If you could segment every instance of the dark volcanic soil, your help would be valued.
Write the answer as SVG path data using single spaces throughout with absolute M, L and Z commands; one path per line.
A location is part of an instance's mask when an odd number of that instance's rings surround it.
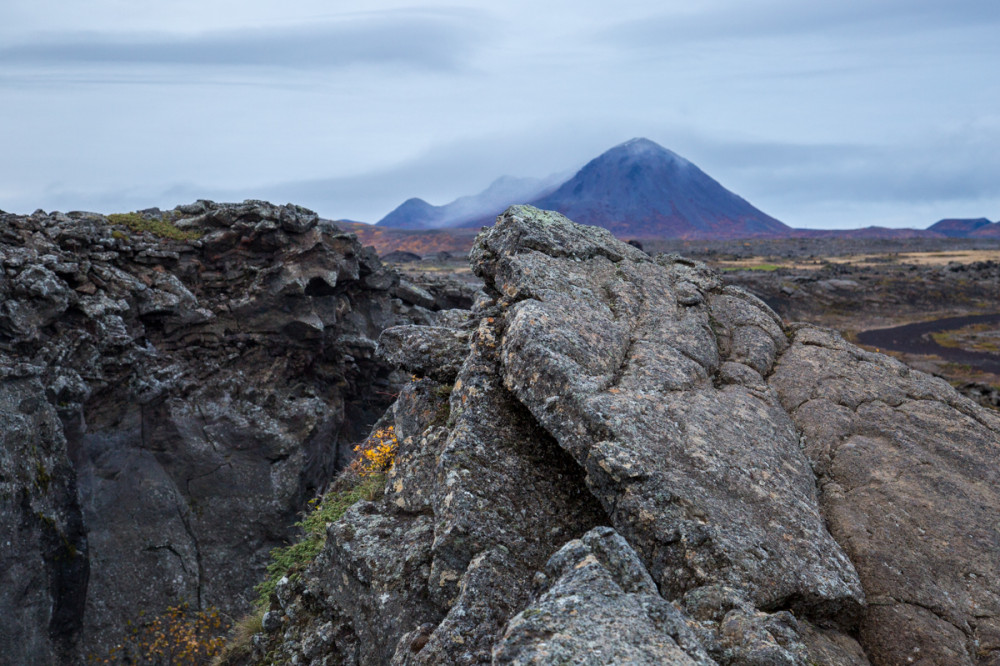
M 906 353 L 928 355 L 933 354 L 952 362 L 973 365 L 991 373 L 1000 374 L 1000 355 L 941 346 L 931 337 L 932 333 L 949 331 L 975 324 L 993 324 L 1000 325 L 1000 314 L 988 315 L 953 317 L 883 329 L 865 330 L 857 334 L 857 341 L 862 344 Z

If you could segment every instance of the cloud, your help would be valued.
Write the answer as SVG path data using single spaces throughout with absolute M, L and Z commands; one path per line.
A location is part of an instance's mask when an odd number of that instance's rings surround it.
M 642 19 L 623 22 L 602 31 L 601 37 L 612 44 L 629 48 L 655 48 L 700 41 L 752 38 L 771 38 L 790 35 L 801 37 L 813 34 L 831 35 L 841 33 L 857 34 L 864 33 L 894 37 L 901 33 L 960 27 L 983 27 L 1000 22 L 1000 5 L 992 0 L 966 0 L 944 3 L 937 0 L 884 0 L 878 3 L 867 0 L 843 0 L 839 2 L 805 3 L 798 0 L 771 0 L 760 3 L 748 3 L 727 0 L 713 3 L 700 3 L 697 10 L 678 13 L 658 13 Z
M 731 165 L 734 176 L 753 184 L 754 189 L 765 196 L 779 196 L 789 201 L 812 202 L 836 201 L 917 203 L 958 201 L 997 197 L 1000 178 L 1000 159 L 993 153 L 968 145 L 940 145 L 934 146 L 874 146 L 802 147 L 794 151 L 780 146 L 773 152 L 782 157 L 780 165 L 766 146 L 758 146 L 755 164 Z
M 48 34 L 29 42 L 0 47 L 0 63 L 27 65 L 132 65 L 276 67 L 314 69 L 364 64 L 390 64 L 437 70 L 459 70 L 471 59 L 476 47 L 478 31 L 469 12 L 397 12 L 356 15 L 350 18 L 310 25 L 206 32 L 192 35 L 155 33 L 126 35 L 108 32 Z
M 793 227 L 848 228 L 871 225 L 923 227 L 945 217 L 988 217 L 995 220 L 1000 214 L 1000 129 L 987 123 L 959 128 L 949 132 L 929 133 L 918 140 L 881 144 L 819 144 L 758 141 L 722 141 L 688 133 L 683 137 L 681 154 L 689 158 L 726 187 L 749 200 L 754 205 Z

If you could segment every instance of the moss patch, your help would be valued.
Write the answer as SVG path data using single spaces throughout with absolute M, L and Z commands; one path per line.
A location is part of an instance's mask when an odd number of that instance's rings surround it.
M 267 568 L 267 578 L 255 587 L 258 597 L 255 605 L 259 611 L 266 610 L 270 602 L 270 597 L 282 577 L 298 575 L 312 562 L 325 545 L 327 524 L 337 521 L 353 504 L 363 499 L 371 501 L 377 498 L 385 484 L 385 474 L 374 474 L 365 476 L 354 475 L 345 481 L 346 476 L 340 479 L 346 487 L 330 491 L 320 499 L 313 502 L 314 506 L 296 526 L 304 531 L 304 537 L 296 543 L 274 549 L 271 553 L 271 561 Z
M 762 263 L 761 264 L 738 266 L 725 266 L 721 267 L 722 272 L 745 271 L 757 271 L 772 272 L 782 267 L 776 264 Z
M 148 232 L 158 237 L 173 240 L 184 241 L 195 240 L 201 237 L 201 232 L 191 230 L 187 231 L 179 228 L 175 225 L 170 213 L 165 213 L 162 219 L 148 218 L 136 212 L 117 214 L 110 214 L 106 216 L 111 223 L 124 226 L 136 233 Z

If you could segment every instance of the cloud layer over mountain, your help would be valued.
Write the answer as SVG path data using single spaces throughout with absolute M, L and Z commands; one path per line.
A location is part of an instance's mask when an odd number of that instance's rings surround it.
M 987 84 L 1000 54 L 998 5 L 979 1 L 801 3 L 771 0 L 749 6 L 732 0 L 706 2 L 550 3 L 543 8 L 520 1 L 487 7 L 465 0 L 431 8 L 407 2 L 329 3 L 307 0 L 283 6 L 259 0 L 130 5 L 104 0 L 77 7 L 58 0 L 11 0 L 0 7 L 0 141 L 7 158 L 0 169 L 0 208 L 7 210 L 94 208 L 113 210 L 175 203 L 195 197 L 289 199 L 316 208 L 325 216 L 375 221 L 409 195 L 437 205 L 486 187 L 499 174 L 540 177 L 574 166 L 632 136 L 645 136 L 686 156 L 761 208 L 794 226 L 924 225 L 938 218 L 1000 216 L 1000 89 Z

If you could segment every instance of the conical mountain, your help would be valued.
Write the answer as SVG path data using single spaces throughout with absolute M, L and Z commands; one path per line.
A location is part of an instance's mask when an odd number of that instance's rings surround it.
M 790 228 L 759 210 L 721 185 L 687 160 L 648 139 L 636 138 L 612 148 L 587 164 L 572 178 L 552 193 L 531 202 L 536 207 L 559 211 L 576 222 L 605 227 L 617 235 L 640 238 L 728 238 L 788 234 Z
M 407 200 L 401 204 L 378 223 L 379 226 L 386 226 L 403 229 L 425 229 L 441 226 L 438 224 L 442 207 L 434 206 L 419 198 L 414 197 Z

